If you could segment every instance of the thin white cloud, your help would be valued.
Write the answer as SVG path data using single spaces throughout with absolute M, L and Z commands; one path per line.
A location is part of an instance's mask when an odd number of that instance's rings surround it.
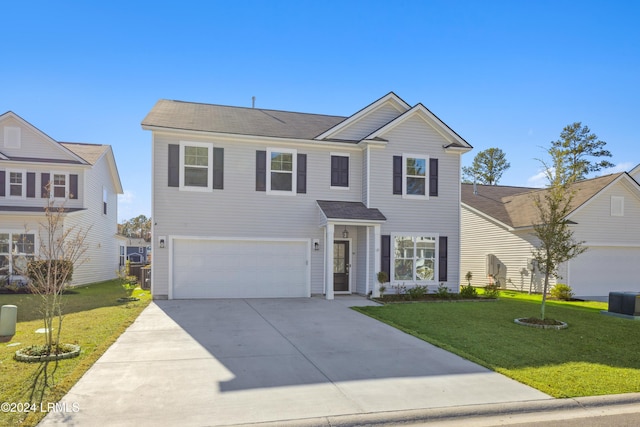
M 537 175 L 532 176 L 527 179 L 527 186 L 530 187 L 538 188 L 542 188 L 546 187 L 548 183 L 547 174 L 545 170 L 541 170 L 541 171 L 536 174 Z
M 616 173 L 623 172 L 627 172 L 632 170 L 636 165 L 630 162 L 623 162 L 618 164 L 611 168 L 604 169 L 601 171 L 603 175 Z
M 118 203 L 121 204 L 129 204 L 133 203 L 136 194 L 129 190 L 124 190 L 124 194 L 118 195 Z

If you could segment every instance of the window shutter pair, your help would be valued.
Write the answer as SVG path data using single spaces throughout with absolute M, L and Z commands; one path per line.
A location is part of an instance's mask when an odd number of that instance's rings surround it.
M 342 187 L 349 187 L 349 157 L 345 156 L 331 156 L 331 186 Z
M 439 258 L 438 256 L 439 275 L 438 280 L 443 282 L 448 280 L 448 276 L 447 272 L 448 266 L 448 237 L 444 236 L 439 236 Z M 381 271 L 385 272 L 392 281 L 390 266 L 391 262 L 391 235 L 381 235 Z
M 402 160 L 402 156 L 393 156 L 393 195 L 402 195 L 403 173 Z M 429 158 L 429 195 L 434 197 L 438 196 L 438 158 Z
M 266 191 L 267 158 L 265 150 L 256 150 L 256 191 Z M 297 176 L 296 174 L 297 185 L 296 192 L 302 194 L 306 193 L 307 158 L 307 154 L 297 154 Z
M 180 146 L 177 144 L 169 144 L 168 149 L 168 187 L 179 187 L 180 159 Z M 224 148 L 215 147 L 213 150 L 213 176 L 212 189 L 223 189 L 224 173 Z
M 51 185 L 49 173 L 41 173 L 41 198 L 48 198 L 50 194 L 53 189 L 49 187 Z M 69 199 L 73 200 L 78 199 L 78 174 L 69 174 Z M 27 173 L 27 197 L 35 197 L 35 173 Z

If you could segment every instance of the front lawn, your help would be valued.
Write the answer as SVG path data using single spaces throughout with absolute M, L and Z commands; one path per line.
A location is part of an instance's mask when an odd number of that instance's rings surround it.
M 124 297 L 125 293 L 117 281 L 113 280 L 71 289 L 63 297 L 65 314 L 62 330 L 61 342 L 79 344 L 82 349 L 80 356 L 76 358 L 58 361 L 54 378 L 56 385 L 45 393 L 42 407 L 46 408 L 48 402 L 58 402 L 78 380 L 135 319 L 151 300 L 150 292 L 137 289 L 134 294 L 140 301 L 126 303 L 118 302 L 118 298 Z M 18 306 L 18 321 L 16 334 L 10 342 L 0 343 L 0 402 L 19 403 L 29 402 L 32 389 L 32 382 L 41 363 L 18 362 L 13 359 L 16 350 L 34 344 L 44 343 L 44 337 L 34 332 L 44 326 L 39 310 L 39 296 L 27 294 L 7 295 L 3 293 L 0 297 L 0 305 L 12 304 Z M 40 405 L 36 405 L 36 412 L 10 412 L 0 411 L 0 426 L 36 425 L 47 413 L 39 411 Z M 51 370 L 55 366 L 56 362 L 50 362 L 47 369 Z
M 544 392 L 555 397 L 571 397 L 640 392 L 640 322 L 602 315 L 599 311 L 607 308 L 606 303 L 547 301 L 546 317 L 568 322 L 569 328 L 562 330 L 545 330 L 514 324 L 514 318 L 539 317 L 541 295 L 531 296 L 514 292 L 502 292 L 499 301 L 481 302 L 392 304 L 379 307 L 358 307 L 357 310 L 431 343 Z

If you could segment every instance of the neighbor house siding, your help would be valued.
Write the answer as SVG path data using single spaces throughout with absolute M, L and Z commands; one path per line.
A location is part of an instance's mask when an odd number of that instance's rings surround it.
M 528 268 L 528 262 L 531 258 L 536 239 L 532 234 L 533 230 L 513 232 L 494 222 L 463 206 L 462 213 L 461 234 L 462 240 L 460 257 L 461 261 L 461 268 L 460 273 L 463 283 L 467 283 L 465 276 L 469 270 L 473 276 L 470 284 L 482 287 L 490 283 L 487 274 L 487 255 L 494 254 L 506 269 L 506 283 L 501 284 L 508 289 L 528 291 L 530 287 L 535 291 L 540 292 L 542 288 L 543 275 L 537 272 L 532 275 Z M 553 284 L 555 279 L 551 278 Z
M 64 148 L 57 146 L 49 140 L 45 140 L 43 136 L 33 131 L 31 127 L 25 126 L 19 121 L 10 116 L 2 121 L 0 128 L 0 152 L 9 157 L 16 157 L 42 159 L 52 159 L 69 160 L 73 158 L 72 154 L 68 153 Z M 10 148 L 4 146 L 4 126 L 13 127 L 18 127 L 21 129 L 20 148 Z
M 419 117 L 414 117 L 381 136 L 389 142 L 384 148 L 372 148 L 370 156 L 371 162 L 370 167 L 375 173 L 370 174 L 370 205 L 380 209 L 388 219 L 381 227 L 382 234 L 403 233 L 429 233 L 448 237 L 448 274 L 446 285 L 457 291 L 459 284 L 459 254 L 460 182 L 459 178 L 460 166 L 460 154 L 446 153 L 443 147 L 446 143 L 443 137 Z M 432 196 L 427 199 L 410 199 L 393 193 L 392 181 L 393 177 L 393 156 L 401 156 L 405 154 L 418 154 L 439 159 L 438 196 Z M 428 193 L 428 175 L 427 177 L 427 195 Z
M 118 264 L 119 243 L 116 238 L 117 230 L 117 197 L 105 154 L 95 164 L 91 169 L 86 171 L 83 179 L 79 179 L 79 192 L 85 201 L 85 210 L 67 215 L 65 222 L 65 227 L 75 227 L 77 231 L 88 231 L 85 242 L 86 252 L 84 256 L 85 262 L 80 263 L 74 272 L 72 284 L 82 284 L 108 280 L 115 278 Z M 103 187 L 107 188 L 107 215 L 103 214 Z
M 316 200 L 328 200 L 361 201 L 361 174 L 353 172 L 362 170 L 362 156 L 360 148 L 354 147 L 349 151 L 351 172 L 349 190 L 330 190 L 330 152 L 337 152 L 335 147 L 315 147 L 310 144 L 296 146 L 297 154 L 307 154 L 307 193 L 291 195 L 277 195 L 255 189 L 255 165 L 256 151 L 271 148 L 293 148 L 285 144 L 244 141 L 240 142 L 216 138 L 189 136 L 155 132 L 153 145 L 154 155 L 154 193 L 153 208 L 155 236 L 182 236 L 284 238 L 320 239 L 322 250 L 311 250 L 311 293 L 320 293 L 324 291 L 323 280 L 324 230 L 320 225 Z M 224 149 L 224 189 L 204 192 L 182 191 L 177 187 L 167 187 L 168 146 L 182 141 L 207 142 Z M 169 260 L 169 248 L 158 248 L 156 240 L 154 250 L 153 275 L 154 295 L 168 295 L 169 279 L 166 273 Z M 185 216 L 185 206 L 189 211 Z

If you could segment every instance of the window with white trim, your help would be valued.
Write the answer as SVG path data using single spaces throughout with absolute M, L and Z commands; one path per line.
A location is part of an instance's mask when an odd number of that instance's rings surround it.
M 108 211 L 108 192 L 107 188 L 103 186 L 103 214 L 106 215 L 107 215 Z
M 26 233 L 0 232 L 0 276 L 21 275 L 26 276 L 28 262 L 34 260 L 35 250 L 35 234 L 31 233 Z
M 119 265 L 120 267 L 125 266 L 125 247 L 124 245 L 120 245 L 119 254 Z
M 23 171 L 8 171 L 7 190 L 7 194 L 11 197 L 25 198 L 26 173 Z
M 267 150 L 267 188 L 268 192 L 294 195 L 296 191 L 297 155 L 297 151 L 290 149 L 270 149 Z
M 427 179 L 428 175 L 427 170 L 427 166 L 429 163 L 428 156 L 424 156 L 411 154 L 403 154 L 403 195 L 407 196 L 426 197 L 428 196 L 427 190 Z
M 213 145 L 209 143 L 187 142 L 180 142 L 180 188 L 185 190 L 200 191 L 211 191 L 211 185 L 213 177 Z
M 55 198 L 66 198 L 67 192 L 68 178 L 67 174 L 59 173 L 52 173 L 51 186 L 52 186 L 50 195 Z
M 420 235 L 403 235 L 394 235 L 392 241 L 393 249 L 392 276 L 394 281 L 424 282 L 422 281 L 435 281 L 436 257 L 437 246 L 436 243 L 436 236 Z

